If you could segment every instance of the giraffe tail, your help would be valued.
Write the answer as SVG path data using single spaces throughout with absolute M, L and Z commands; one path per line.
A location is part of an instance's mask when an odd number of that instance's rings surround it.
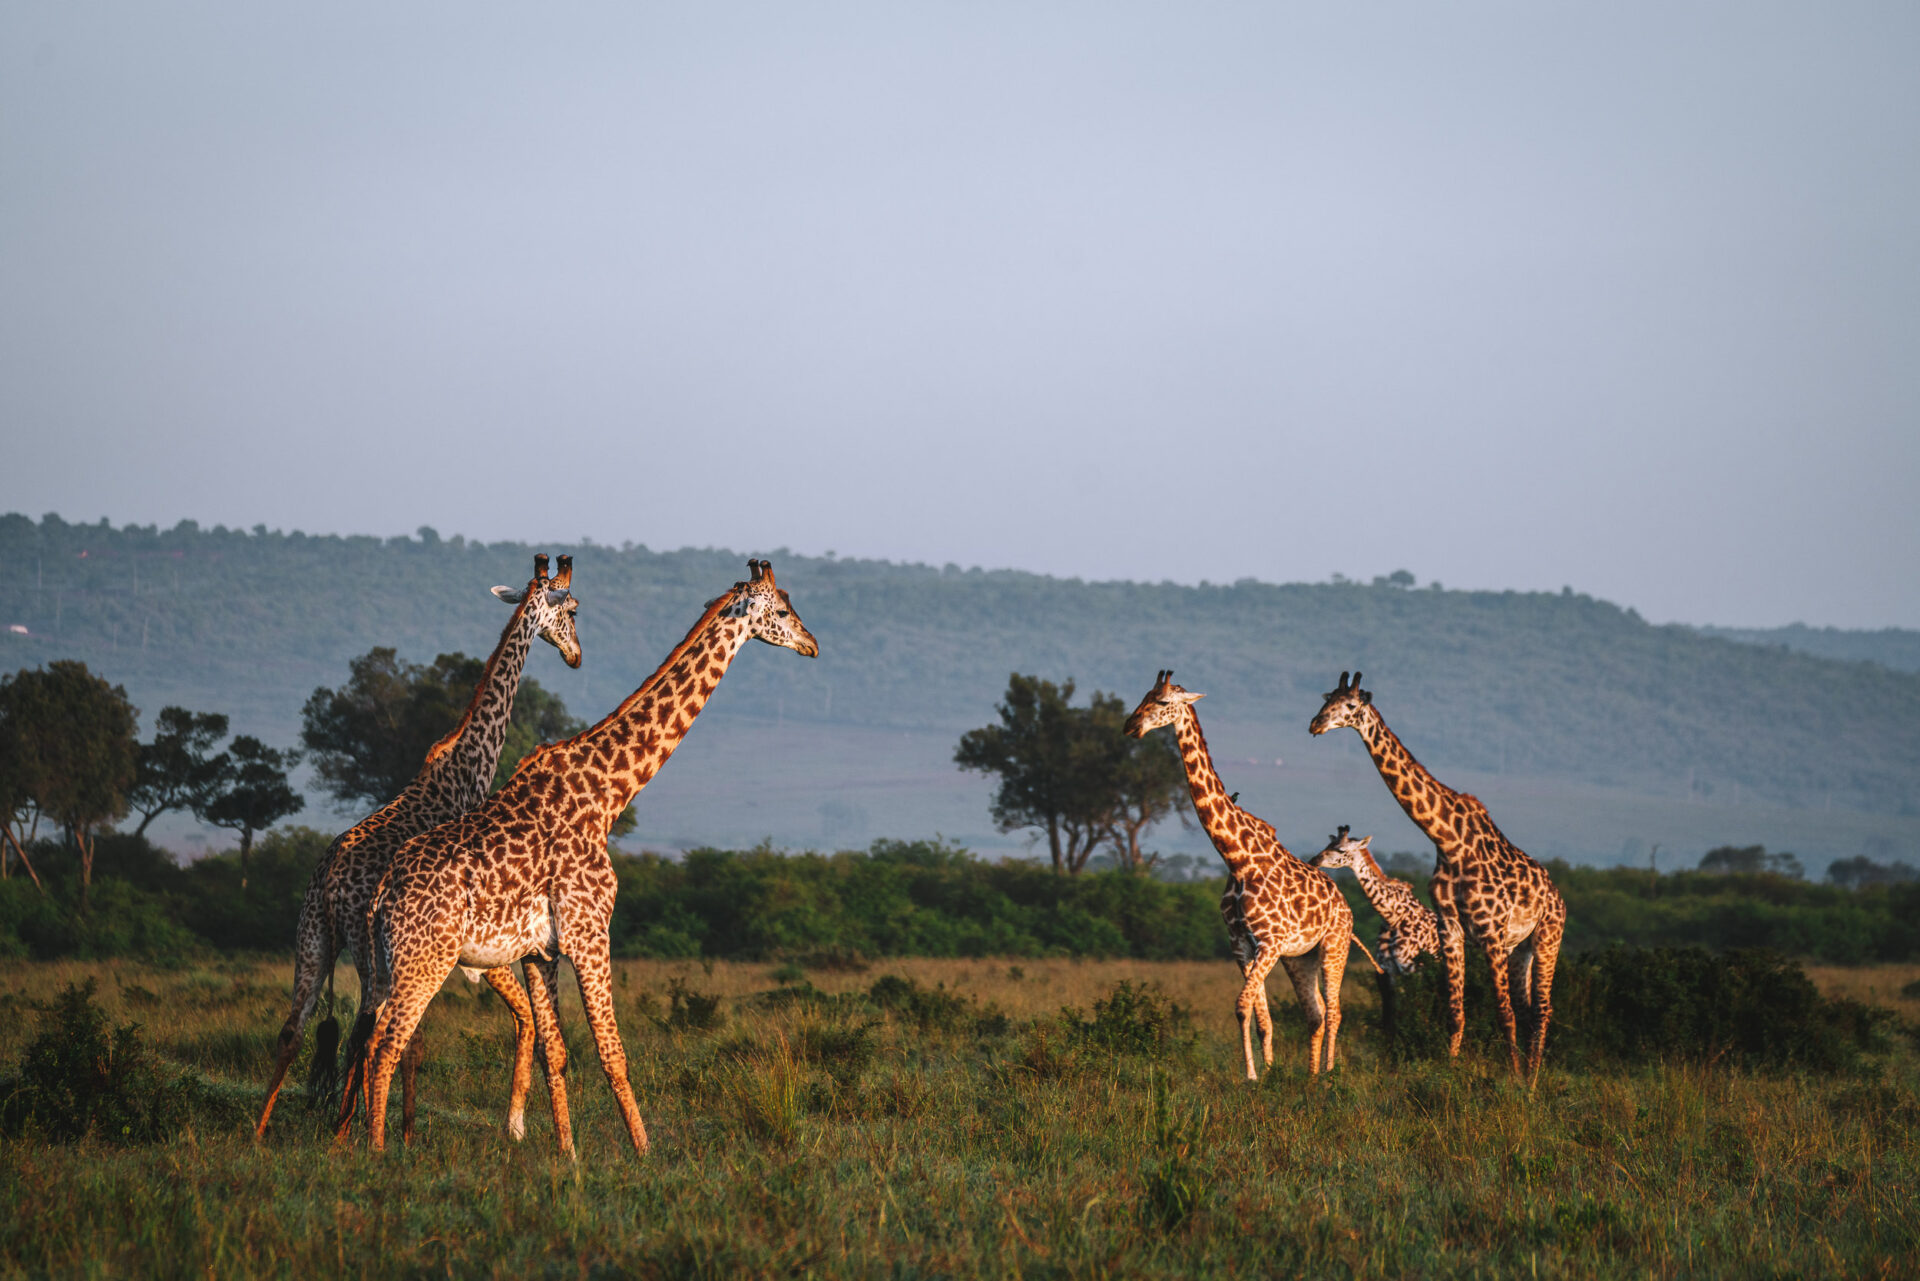
M 1373 967 L 1376 973 L 1385 973 L 1371 952 L 1356 934 L 1350 932 L 1350 940 L 1353 944 L 1358 946 Z
M 339 1084 L 338 1054 L 340 1038 L 340 1026 L 332 1005 L 332 976 L 328 975 L 329 1016 L 316 1027 L 314 1049 L 307 1076 L 305 1087 L 309 1107 L 330 1106 L 338 1090 Z

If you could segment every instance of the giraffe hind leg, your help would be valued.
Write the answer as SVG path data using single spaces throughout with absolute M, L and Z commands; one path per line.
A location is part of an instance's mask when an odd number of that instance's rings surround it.
M 1536 931 L 1532 949 L 1533 953 L 1531 1004 L 1532 1023 L 1528 1060 L 1529 1075 L 1536 1077 L 1543 1059 L 1548 1025 L 1551 1017 L 1551 990 L 1564 930 L 1563 921 L 1556 919 L 1544 923 Z
M 1309 1025 L 1309 1074 L 1319 1074 L 1327 1023 L 1327 1006 L 1319 989 L 1321 977 L 1320 948 L 1298 955 L 1281 959 Z
M 322 988 L 330 978 L 334 959 L 331 935 L 324 922 L 310 922 L 303 910 L 300 926 L 292 1010 L 278 1035 L 275 1061 L 265 1100 L 255 1128 L 256 1137 L 263 1136 L 288 1071 L 299 1050 L 305 1025 L 317 1008 Z M 314 1059 L 319 1060 L 322 1048 L 317 1042 Z M 330 1058 L 334 1047 L 325 1047 Z
M 527 990 L 531 1003 L 543 1069 L 546 1078 L 557 1144 L 563 1154 L 572 1159 L 576 1155 L 571 1128 L 566 1077 L 568 1054 L 557 1014 L 558 994 L 558 960 L 530 961 L 524 963 Z

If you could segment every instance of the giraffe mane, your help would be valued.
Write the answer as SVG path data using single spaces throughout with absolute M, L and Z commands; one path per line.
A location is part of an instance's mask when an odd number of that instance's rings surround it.
M 522 615 L 534 598 L 534 592 L 530 589 L 516 607 L 504 628 L 498 641 L 484 664 L 483 671 L 465 710 L 456 726 L 427 750 L 424 762 L 429 765 L 437 763 L 452 752 L 466 732 L 490 685 L 497 665 L 504 650 L 507 637 L 522 623 Z
M 583 739 L 627 714 L 632 707 L 657 684 L 664 675 L 684 654 L 720 611 L 734 596 L 738 585 L 707 604 L 702 615 L 683 638 L 641 685 L 606 716 L 585 730 L 571 738 L 547 745 L 547 748 L 559 748 Z

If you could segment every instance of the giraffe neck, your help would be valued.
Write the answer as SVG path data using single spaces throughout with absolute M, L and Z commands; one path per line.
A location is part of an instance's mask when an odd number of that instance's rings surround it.
M 1412 754 L 1386 724 L 1377 711 L 1369 710 L 1369 715 L 1358 730 L 1383 781 L 1407 814 L 1444 852 L 1457 842 L 1456 833 L 1442 822 L 1444 803 L 1458 794 L 1438 781 Z
M 1351 866 L 1368 900 L 1389 924 L 1393 924 L 1398 916 L 1401 902 L 1398 890 L 1404 889 L 1404 884 L 1387 877 L 1368 851 L 1363 850 Z
M 1176 735 L 1194 808 L 1216 849 L 1232 871 L 1237 872 L 1252 862 L 1252 854 L 1245 846 L 1230 817 L 1239 810 L 1231 801 L 1212 764 L 1210 752 L 1196 714 L 1190 705 L 1182 709 L 1176 723 Z
M 509 726 L 515 698 L 531 645 L 539 629 L 530 587 L 527 597 L 515 610 L 489 659 L 460 724 L 429 751 L 426 769 L 451 782 L 465 810 L 479 803 L 490 791 Z
M 716 601 L 659 668 L 610 715 L 580 735 L 547 749 L 541 774 L 550 780 L 557 772 L 563 787 L 580 793 L 579 820 L 604 836 L 618 816 L 673 754 L 750 635 L 746 619 L 726 614 L 724 599 Z

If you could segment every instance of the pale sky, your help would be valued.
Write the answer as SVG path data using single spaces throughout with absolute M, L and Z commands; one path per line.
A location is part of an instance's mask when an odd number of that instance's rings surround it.
M 677 6 L 6 4 L 0 24 L 0 510 L 98 520 L 409 533 L 795 550 L 1146 580 L 1367 578 L 1403 567 L 1451 586 L 1582 589 L 1666 622 L 1920 627 L 1920 5 L 1877 5 L 690 4 Z

